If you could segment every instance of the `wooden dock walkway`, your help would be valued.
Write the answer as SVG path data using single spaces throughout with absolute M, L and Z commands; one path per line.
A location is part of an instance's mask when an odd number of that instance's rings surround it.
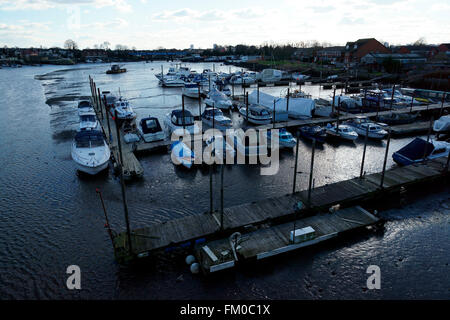
M 398 167 L 385 171 L 383 187 L 381 187 L 382 174 L 378 173 L 367 175 L 362 178 L 355 178 L 311 189 L 311 198 L 308 206 L 308 189 L 296 193 L 235 206 L 224 209 L 222 229 L 220 223 L 222 216 L 219 212 L 195 215 L 173 220 L 167 222 L 133 230 L 131 233 L 133 256 L 128 253 L 127 234 L 123 232 L 114 237 L 114 244 L 116 259 L 120 262 L 125 262 L 131 260 L 135 257 L 144 257 L 155 251 L 163 250 L 180 245 L 192 245 L 199 239 L 211 240 L 226 236 L 237 231 L 244 233 L 248 230 L 265 224 L 276 225 L 291 222 L 294 218 L 300 202 L 304 208 L 299 212 L 317 212 L 326 211 L 333 205 L 340 204 L 342 208 L 362 203 L 398 190 L 403 187 L 416 186 L 429 181 L 441 179 L 448 176 L 448 167 L 445 171 L 447 157 L 403 167 Z
M 380 220 L 360 206 L 347 208 L 331 213 L 323 213 L 274 226 L 267 228 L 260 229 L 240 235 L 237 235 L 236 242 L 232 242 L 228 237 L 200 244 L 195 247 L 194 253 L 203 271 L 207 273 L 215 272 L 233 267 L 240 263 L 264 259 L 312 245 L 336 237 L 345 232 L 375 224 Z M 294 229 L 296 230 L 311 227 L 314 231 L 314 235 L 312 239 L 300 242 L 293 242 L 290 236 Z

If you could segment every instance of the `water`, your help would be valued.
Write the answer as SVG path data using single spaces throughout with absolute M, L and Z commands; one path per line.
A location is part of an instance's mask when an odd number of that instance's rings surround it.
M 70 154 L 71 140 L 78 125 L 76 100 L 90 95 L 88 76 L 92 76 L 101 90 L 119 91 L 133 103 L 139 119 L 150 114 L 162 119 L 167 112 L 181 104 L 180 88 L 159 88 L 154 74 L 160 72 L 160 63 L 126 63 L 127 73 L 118 75 L 105 75 L 108 65 L 101 64 L 64 67 L 58 66 L 28 67 L 0 70 L 0 91 L 3 96 L 0 139 L 0 299 L 113 299 L 212 299 L 267 298 L 271 299 L 360 298 L 450 298 L 449 285 L 449 188 L 440 188 L 425 197 L 411 196 L 411 205 L 381 212 L 387 219 L 384 232 L 358 234 L 258 265 L 209 277 L 191 275 L 181 256 L 163 257 L 136 270 L 122 269 L 114 262 L 111 244 L 104 227 L 104 217 L 95 188 L 102 190 L 112 227 L 118 231 L 124 230 L 123 211 L 119 181 L 111 172 L 92 178 L 77 175 Z M 209 206 L 209 170 L 199 169 L 188 171 L 175 169 L 169 155 L 163 152 L 140 158 L 145 171 L 144 179 L 126 185 L 132 228 L 208 211 Z M 275 176 L 261 176 L 258 165 L 237 165 L 225 167 L 225 207 L 285 194 L 292 190 L 294 155 L 292 151 L 283 151 L 280 156 L 280 170 Z M 361 139 L 354 143 L 326 144 L 317 148 L 314 172 L 315 187 L 359 175 L 363 144 Z M 369 142 L 365 170 L 369 173 L 381 171 L 383 163 L 385 142 Z M 308 184 L 311 144 L 300 140 L 298 189 L 306 189 Z M 82 290 L 77 292 L 66 289 L 66 267 L 73 264 L 79 265 L 82 272 Z M 369 264 L 379 264 L 382 274 L 382 290 L 365 290 L 367 275 L 365 271 Z M 391 140 L 390 153 L 409 142 L 412 138 Z M 314 95 L 326 96 L 329 92 L 313 87 L 301 86 Z M 198 113 L 198 101 L 186 99 L 186 105 L 194 114 Z M 192 64 L 197 71 L 212 68 L 212 64 Z M 260 89 L 278 96 L 282 87 Z M 215 65 L 216 71 L 228 71 L 230 67 Z M 388 167 L 395 165 L 389 155 Z M 234 113 L 236 124 L 242 120 Z M 218 191 L 214 200 L 219 205 Z

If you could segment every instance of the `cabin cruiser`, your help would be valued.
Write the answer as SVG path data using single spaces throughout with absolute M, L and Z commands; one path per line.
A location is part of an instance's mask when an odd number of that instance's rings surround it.
M 388 133 L 386 130 L 384 130 L 380 124 L 372 122 L 365 117 L 357 117 L 357 118 L 347 121 L 346 124 L 352 127 L 359 135 L 364 136 L 368 135 L 369 138 L 378 139 L 382 139 L 386 137 Z
M 284 128 L 282 128 L 278 130 L 279 144 L 279 148 L 292 148 L 296 146 L 297 142 L 297 140 L 293 137 L 291 133 Z M 266 134 L 268 141 L 267 140 L 268 147 L 271 147 L 272 129 L 268 129 Z
M 92 130 L 98 130 L 100 129 L 100 125 L 96 117 L 96 115 L 94 111 L 79 111 L 79 119 L 80 117 L 79 130 L 77 131 Z
M 300 127 L 299 131 L 301 136 L 309 140 L 313 140 L 314 138 L 317 142 L 321 143 L 324 143 L 326 136 L 326 132 L 325 128 L 322 127 L 317 125 L 312 125 L 314 126 L 304 126 Z
M 194 123 L 194 118 L 191 112 L 187 110 L 177 109 L 167 113 L 164 122 L 165 126 L 169 133 L 170 134 L 174 133 L 176 135 L 181 136 L 185 134 L 183 133 L 190 134 L 196 134 L 200 133 L 200 129 L 198 125 Z
M 214 123 L 214 128 L 223 131 L 232 128 L 232 123 L 231 119 L 223 115 L 222 111 L 220 109 L 213 107 L 206 107 L 203 113 L 202 114 L 202 122 L 208 126 L 212 128 L 213 126 L 213 121 Z
M 197 99 L 199 99 L 201 92 L 202 91 L 198 83 L 194 83 L 190 82 L 191 83 L 185 83 L 184 87 L 182 89 L 182 95 L 192 98 Z
M 225 136 L 221 135 L 213 135 L 211 136 L 205 140 L 205 142 L 207 146 L 211 146 L 211 154 L 213 151 L 216 158 L 223 159 L 225 163 L 225 159 L 229 158 L 234 159 L 236 152 L 234 149 L 234 147 L 227 142 Z
M 334 138 L 338 138 L 346 140 L 354 141 L 358 138 L 358 134 L 353 128 L 349 126 L 344 124 L 340 124 L 336 126 L 332 125 L 329 122 L 326 127 L 326 133 L 328 137 Z
M 162 79 L 161 80 L 161 85 L 164 87 L 184 87 L 185 85 L 185 78 L 183 77 L 171 76 L 173 77 L 166 77 Z
M 188 169 L 190 169 L 192 166 L 195 160 L 195 156 L 194 151 L 191 150 L 186 144 L 181 141 L 174 141 L 170 146 L 172 157 L 173 162 L 177 165 L 181 165 Z
M 89 112 L 94 112 L 94 108 L 93 107 L 89 101 L 83 100 L 78 103 L 78 114 L 81 115 L 82 113 Z
M 413 122 L 417 119 L 418 115 L 416 112 L 416 114 L 400 113 L 391 112 L 390 114 L 380 115 L 378 116 L 377 120 L 378 120 L 389 125 L 407 124 Z
M 163 140 L 167 137 L 166 136 L 160 125 L 159 120 L 155 117 L 150 117 L 150 116 L 140 120 L 138 130 L 139 133 L 145 142 L 151 142 Z
M 281 80 L 282 80 L 283 72 L 279 70 L 273 69 L 264 69 L 258 74 L 258 78 L 262 81 L 266 83 L 270 83 L 277 82 Z
M 72 145 L 71 155 L 76 164 L 77 169 L 90 175 L 94 175 L 102 171 L 108 167 L 110 156 L 110 150 L 104 139 L 101 131 L 95 130 L 91 130 L 87 131 L 83 131 L 77 132 Z
M 220 109 L 226 110 L 230 112 L 233 107 L 233 105 L 231 101 L 225 94 L 221 92 L 216 89 L 212 89 L 208 94 L 206 100 L 205 98 L 205 103 L 207 106 L 216 107 Z
M 450 131 L 450 115 L 440 117 L 438 120 L 436 120 L 433 125 L 433 130 L 438 133 L 446 132 Z
M 260 125 L 265 124 L 270 124 L 272 121 L 272 116 L 268 110 L 264 107 L 254 104 L 252 104 L 248 106 L 248 120 L 247 117 L 247 109 L 246 107 L 242 107 L 239 109 L 239 113 L 243 116 L 245 120 L 249 121 L 251 123 Z
M 450 143 L 442 141 L 432 141 L 428 142 L 420 138 L 415 138 L 414 140 L 399 150 L 393 153 L 392 157 L 395 162 L 400 165 L 409 165 L 415 163 L 421 162 L 425 159 L 435 159 L 441 157 L 448 157 L 450 149 Z
M 234 75 L 236 76 L 232 76 L 229 81 L 230 84 L 238 85 L 243 84 L 252 84 L 256 83 L 256 79 L 249 76 L 243 75 Z
M 163 76 L 162 73 L 155 74 L 155 77 L 161 80 L 168 78 L 172 78 L 173 77 L 178 78 L 182 76 L 184 77 L 188 77 L 191 73 L 190 69 L 187 67 L 180 67 L 182 66 L 178 67 L 180 68 L 170 67 L 166 75 Z
M 121 120 L 131 120 L 136 118 L 136 114 L 127 100 L 120 98 L 114 105 L 114 110 L 112 110 L 112 112 L 117 111 L 117 118 Z

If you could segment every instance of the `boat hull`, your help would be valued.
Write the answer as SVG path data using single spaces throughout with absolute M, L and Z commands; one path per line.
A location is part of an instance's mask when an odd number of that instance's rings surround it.
M 99 173 L 108 168 L 109 164 L 109 160 L 105 162 L 104 163 L 97 166 L 86 166 L 79 163 L 75 161 L 76 167 L 77 170 L 84 173 L 91 175 L 95 175 Z

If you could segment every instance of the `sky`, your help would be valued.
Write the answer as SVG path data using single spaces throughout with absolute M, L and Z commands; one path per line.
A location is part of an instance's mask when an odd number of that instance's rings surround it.
M 206 1 L 190 0 L 41 0 L 0 0 L 0 46 L 37 47 L 63 47 L 65 40 L 72 39 L 82 48 L 91 48 L 106 41 L 114 48 L 118 44 L 139 49 L 174 48 L 183 49 L 192 45 L 196 48 L 211 48 L 214 44 L 223 45 L 277 43 L 295 43 L 315 40 L 335 45 L 343 45 L 348 41 L 371 37 L 390 44 L 409 44 L 423 37 L 428 44 L 450 43 L 450 0 L 322 0 L 311 1 L 297 0 L 210 0 Z

